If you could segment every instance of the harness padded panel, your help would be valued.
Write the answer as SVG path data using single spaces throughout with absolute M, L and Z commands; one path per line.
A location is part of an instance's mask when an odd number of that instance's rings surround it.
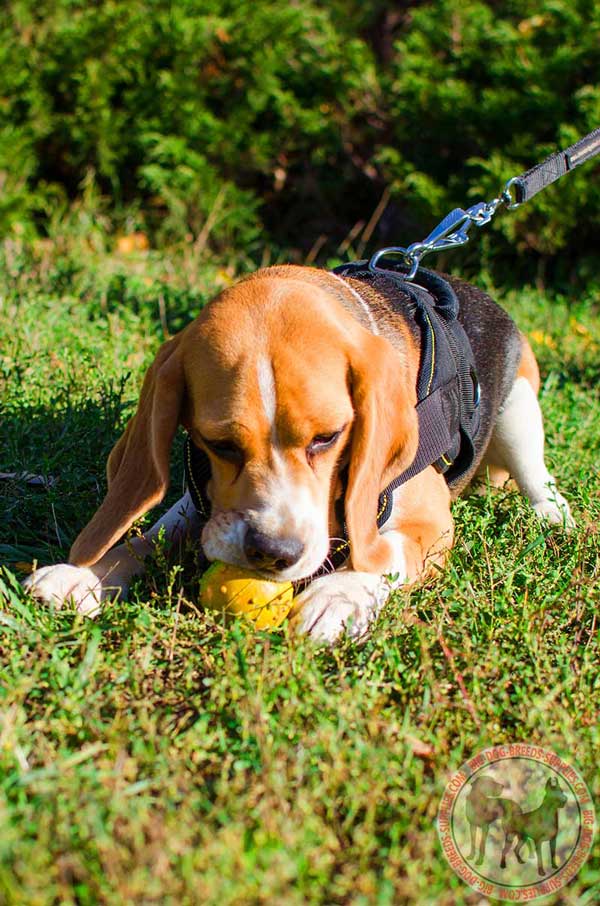
M 474 442 L 480 427 L 479 388 L 473 352 L 467 336 L 458 319 L 459 305 L 456 294 L 448 282 L 436 273 L 420 268 L 413 282 L 408 282 L 399 266 L 382 259 L 381 268 L 374 274 L 363 261 L 340 266 L 333 271 L 340 277 L 350 277 L 368 285 L 377 280 L 377 290 L 385 295 L 391 307 L 415 323 L 420 334 L 421 354 L 417 386 L 417 412 L 419 420 L 419 447 L 413 463 L 385 489 L 390 493 L 432 463 L 443 474 L 449 483 L 456 481 L 471 467 L 475 454 Z

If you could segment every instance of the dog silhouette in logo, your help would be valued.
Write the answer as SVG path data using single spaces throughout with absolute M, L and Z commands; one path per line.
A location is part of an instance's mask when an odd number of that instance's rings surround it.
M 471 850 L 467 859 L 473 860 L 477 851 L 477 829 L 480 828 L 480 835 L 479 852 L 474 864 L 481 865 L 484 859 L 487 840 L 491 823 L 504 815 L 503 801 L 499 798 L 504 786 L 489 776 L 476 777 L 471 783 L 471 788 L 466 800 L 466 816 L 470 826 L 470 838 Z
M 558 812 L 565 805 L 567 798 L 560 786 L 558 779 L 551 777 L 546 782 L 543 800 L 537 808 L 524 813 L 519 805 L 510 799 L 495 800 L 500 802 L 503 811 L 502 825 L 505 836 L 500 865 L 503 870 L 506 866 L 506 856 L 516 838 L 515 854 L 519 863 L 523 864 L 525 860 L 521 856 L 521 851 L 526 842 L 532 843 L 535 848 L 537 859 L 537 869 L 540 876 L 545 876 L 542 853 L 542 844 L 547 841 L 550 849 L 551 867 L 557 870 L 556 857 L 556 843 L 558 832 Z

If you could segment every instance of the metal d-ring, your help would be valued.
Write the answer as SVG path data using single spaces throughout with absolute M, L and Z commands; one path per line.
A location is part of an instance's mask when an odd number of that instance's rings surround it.
M 370 271 L 382 274 L 386 274 L 386 268 L 377 266 L 379 261 L 386 256 L 397 257 L 403 258 L 408 271 L 405 277 L 409 281 L 413 279 L 418 269 L 421 255 L 408 249 L 401 247 L 387 247 L 379 250 L 373 254 L 368 263 L 368 267 Z

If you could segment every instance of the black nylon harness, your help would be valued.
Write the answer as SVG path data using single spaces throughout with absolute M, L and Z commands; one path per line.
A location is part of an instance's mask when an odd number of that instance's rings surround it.
M 369 284 L 377 279 L 377 291 L 383 293 L 394 310 L 409 315 L 418 327 L 421 343 L 421 355 L 417 386 L 417 412 L 419 428 L 418 450 L 412 464 L 383 490 L 379 497 L 377 524 L 380 529 L 391 516 L 394 490 L 431 465 L 443 474 L 449 484 L 458 480 L 471 466 L 475 453 L 475 442 L 480 425 L 480 394 L 472 349 L 466 334 L 458 319 L 459 305 L 456 294 L 450 284 L 436 273 L 420 268 L 416 276 L 409 283 L 399 265 L 384 258 L 375 276 L 365 260 L 339 266 L 332 272 L 343 279 L 348 278 Z M 212 506 L 206 491 L 211 474 L 210 462 L 206 453 L 194 444 L 188 434 L 184 451 L 184 459 L 186 483 L 196 509 L 208 521 Z M 344 518 L 344 501 L 347 473 L 342 479 L 344 494 L 338 503 L 338 514 L 344 537 L 330 548 L 328 562 L 336 569 L 349 557 L 350 549 Z

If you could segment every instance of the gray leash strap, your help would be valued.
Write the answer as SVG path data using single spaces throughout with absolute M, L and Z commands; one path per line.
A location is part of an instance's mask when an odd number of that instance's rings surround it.
M 527 201 L 540 191 L 576 167 L 600 153 L 600 127 L 588 135 L 564 150 L 551 155 L 545 160 L 519 176 L 512 179 L 507 183 L 507 189 L 514 189 L 516 204 L 521 204 Z
M 402 275 L 406 281 L 413 281 L 423 256 L 432 252 L 462 245 L 469 240 L 468 231 L 473 224 L 480 227 L 490 222 L 499 207 L 504 204 L 509 210 L 516 208 L 562 176 L 600 153 L 600 127 L 565 150 L 555 153 L 539 164 L 522 174 L 507 181 L 500 195 L 489 202 L 480 202 L 466 209 L 457 208 L 447 214 L 426 238 L 407 247 L 389 247 L 377 251 L 368 262 L 370 272 L 384 274 L 390 270 L 396 271 L 399 266 L 393 260 L 400 258 L 400 266 L 407 271 Z

